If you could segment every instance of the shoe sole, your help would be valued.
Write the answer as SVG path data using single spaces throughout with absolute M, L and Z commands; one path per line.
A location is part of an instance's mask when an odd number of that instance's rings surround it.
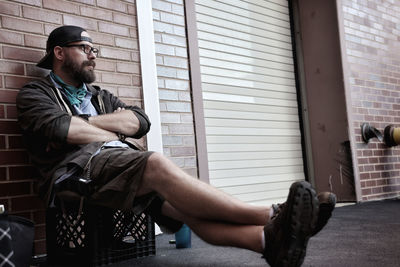
M 288 228 L 290 232 L 287 236 L 288 248 L 286 256 L 282 259 L 282 266 L 287 267 L 294 267 L 301 266 L 304 260 L 308 241 L 311 236 L 316 224 L 318 216 L 318 199 L 315 191 L 308 182 L 303 181 L 301 182 L 296 182 L 291 186 L 288 199 L 288 203 L 292 203 L 289 209 L 290 218 Z

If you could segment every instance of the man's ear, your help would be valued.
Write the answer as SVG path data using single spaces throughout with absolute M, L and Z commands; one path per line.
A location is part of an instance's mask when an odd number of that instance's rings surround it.
M 53 52 L 55 59 L 62 61 L 63 60 L 65 55 L 64 52 L 63 48 L 59 46 L 55 46 L 57 47 L 54 47 Z

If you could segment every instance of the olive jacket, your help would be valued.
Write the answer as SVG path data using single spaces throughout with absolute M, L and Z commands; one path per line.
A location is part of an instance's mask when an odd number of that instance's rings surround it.
M 50 75 L 39 80 L 33 81 L 25 85 L 19 92 L 17 96 L 17 101 L 18 121 L 23 133 L 25 144 L 33 163 L 39 170 L 41 177 L 39 183 L 39 194 L 48 203 L 50 198 L 52 187 L 56 179 L 66 172 L 72 166 L 77 165 L 83 168 L 93 154 L 102 146 L 103 142 L 96 142 L 83 145 L 68 144 L 66 140 L 72 116 L 78 116 L 66 97 L 56 88 L 51 80 Z M 143 110 L 136 106 L 128 106 L 107 90 L 103 90 L 99 87 L 86 84 L 87 88 L 92 94 L 91 102 L 97 111 L 99 115 L 114 112 L 119 107 L 131 110 L 137 117 L 140 123 L 140 127 L 136 134 L 132 138 L 138 139 L 146 135 L 150 128 L 150 123 L 149 119 Z

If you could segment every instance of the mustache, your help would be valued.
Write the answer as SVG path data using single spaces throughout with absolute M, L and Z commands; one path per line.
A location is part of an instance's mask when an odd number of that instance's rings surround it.
M 96 62 L 95 61 L 88 60 L 86 61 L 85 61 L 81 64 L 85 67 L 86 66 L 92 66 L 94 69 L 96 66 Z

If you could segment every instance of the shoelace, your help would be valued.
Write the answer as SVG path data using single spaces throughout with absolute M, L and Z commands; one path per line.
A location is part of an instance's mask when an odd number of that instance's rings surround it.
M 286 205 L 286 201 L 285 203 L 273 204 L 272 206 L 273 210 L 273 214 L 271 218 L 271 220 L 275 219 L 279 214 L 285 207 Z

